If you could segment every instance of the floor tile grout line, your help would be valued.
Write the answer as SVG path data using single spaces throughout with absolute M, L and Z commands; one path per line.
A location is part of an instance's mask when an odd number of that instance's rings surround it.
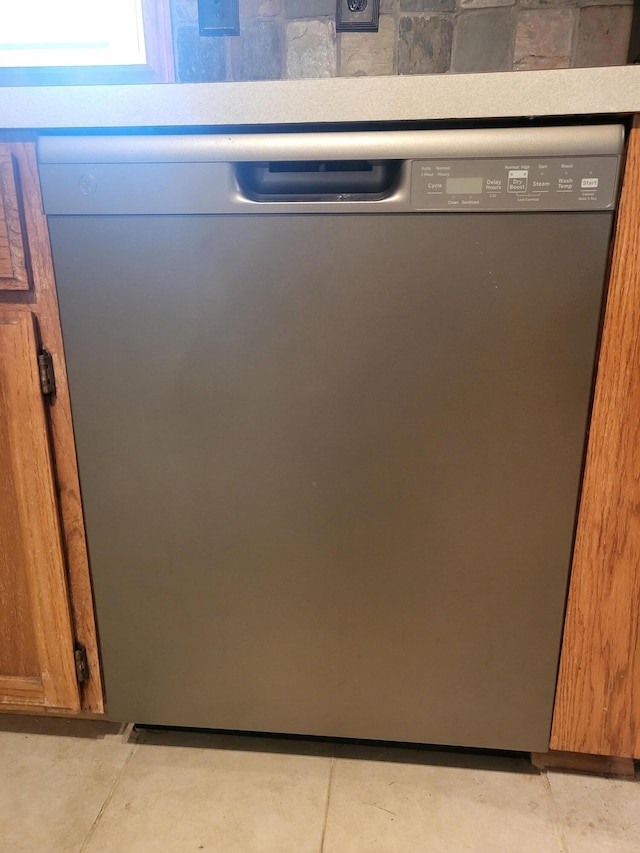
M 550 816 L 553 828 L 561 846 L 562 853 L 569 853 L 569 849 L 563 833 L 558 811 L 551 784 L 547 772 L 542 771 L 543 783 L 550 801 Z
M 331 761 L 329 777 L 327 789 L 327 794 L 325 806 L 323 825 L 321 839 L 320 849 L 319 853 L 323 853 L 324 849 L 329 809 L 331 793 L 331 789 L 333 778 L 334 768 L 336 760 L 335 756 L 332 756 Z
M 113 783 L 103 802 L 101 807 L 82 845 L 79 850 L 79 853 L 84 853 L 93 837 L 99 823 L 115 792 L 115 790 L 120 781 L 123 774 L 138 748 L 138 744 L 136 742 L 132 747 L 131 751 L 117 774 Z

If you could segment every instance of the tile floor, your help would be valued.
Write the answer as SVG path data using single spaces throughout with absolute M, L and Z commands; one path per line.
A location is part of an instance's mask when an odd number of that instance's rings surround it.
M 540 775 L 524 758 L 398 748 L 255 738 L 204 733 L 132 731 L 108 723 L 1 716 L 0 721 L 0 851 L 35 853 L 182 853 L 189 850 L 234 853 L 462 853 L 638 853 L 640 849 L 640 782 L 552 772 Z

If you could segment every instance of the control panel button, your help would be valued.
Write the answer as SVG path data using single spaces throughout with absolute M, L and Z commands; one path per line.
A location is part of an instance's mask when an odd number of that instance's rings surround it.
M 583 178 L 581 181 L 581 189 L 597 189 L 599 181 L 598 178 Z
M 529 172 L 526 170 L 508 170 L 508 184 L 507 191 L 511 193 L 517 193 L 526 192 L 528 188 L 528 180 Z

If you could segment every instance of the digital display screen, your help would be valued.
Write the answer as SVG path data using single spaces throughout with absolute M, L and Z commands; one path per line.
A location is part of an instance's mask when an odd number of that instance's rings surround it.
M 446 194 L 478 194 L 482 193 L 483 187 L 483 177 L 464 177 L 462 178 L 447 178 L 446 183 Z

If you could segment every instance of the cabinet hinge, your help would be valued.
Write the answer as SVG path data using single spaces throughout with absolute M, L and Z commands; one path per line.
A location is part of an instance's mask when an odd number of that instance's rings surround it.
M 90 672 L 86 649 L 83 644 L 77 643 L 75 647 L 74 653 L 77 681 L 82 684 L 90 679 Z
M 45 349 L 41 349 L 38 354 L 38 362 L 41 390 L 43 396 L 53 396 L 56 391 L 55 377 L 54 372 L 52 355 Z

